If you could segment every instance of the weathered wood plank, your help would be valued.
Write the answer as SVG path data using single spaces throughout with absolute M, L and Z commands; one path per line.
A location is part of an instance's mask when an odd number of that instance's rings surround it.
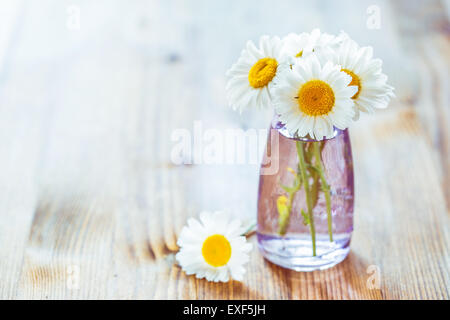
M 449 220 L 445 199 L 448 194 L 448 54 L 448 21 L 440 1 L 433 1 L 428 10 L 420 10 L 419 2 L 400 2 L 376 1 L 381 11 L 381 30 L 366 28 L 367 8 L 373 1 L 310 2 L 288 1 L 276 7 L 272 1 L 239 2 L 240 10 L 232 10 L 233 3 L 206 1 L 135 1 L 128 4 L 117 1 L 78 1 L 82 22 L 79 30 L 67 29 L 67 7 L 74 2 L 48 0 L 17 7 L 16 18 L 0 19 L 6 26 L 0 40 L 0 242 L 12 244 L 0 247 L 0 298 L 63 299 L 246 299 L 449 299 Z M 323 272 L 299 273 L 282 269 L 265 261 L 255 247 L 244 282 L 216 284 L 186 276 L 175 262 L 177 236 L 188 218 L 203 210 L 228 209 L 248 218 L 256 215 L 257 165 L 175 165 L 171 162 L 172 134 L 175 129 L 186 128 L 192 132 L 195 120 L 201 120 L 203 129 L 266 128 L 271 116 L 270 110 L 249 112 L 240 117 L 226 107 L 224 72 L 236 58 L 247 39 L 256 40 L 262 33 L 285 34 L 292 31 L 310 30 L 315 26 L 334 33 L 343 29 L 362 44 L 374 46 L 376 55 L 381 57 L 398 97 L 388 109 L 370 117 L 364 117 L 350 129 L 355 161 L 356 190 L 355 231 L 350 255 L 341 265 Z M 369 282 L 375 270 L 380 277 L 380 288 L 371 289 Z M 407 28 L 413 19 L 413 32 Z M 255 236 L 249 240 L 256 246 Z M 438 21 L 438 28 L 429 21 Z
M 439 165 L 440 180 L 445 192 L 447 207 L 450 207 L 450 132 L 449 128 L 450 118 L 449 97 L 448 90 L 449 86 L 450 54 L 450 45 L 449 36 L 450 24 L 445 5 L 442 1 L 434 0 L 429 2 L 418 1 L 393 1 L 393 8 L 398 20 L 398 27 L 402 36 L 399 40 L 403 47 L 404 52 L 408 53 L 409 75 L 414 73 L 411 94 L 406 98 L 413 102 L 411 106 L 415 108 L 427 134 L 432 143 L 433 150 L 436 154 Z

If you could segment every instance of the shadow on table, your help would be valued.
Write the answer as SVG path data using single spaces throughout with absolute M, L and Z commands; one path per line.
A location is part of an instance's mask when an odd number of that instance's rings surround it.
M 372 279 L 373 275 L 369 264 L 355 252 L 351 251 L 346 259 L 335 267 L 323 271 L 303 272 L 298 272 L 282 268 L 266 260 L 265 263 L 274 276 L 279 278 L 287 288 L 288 296 L 289 299 L 382 299 L 382 294 L 380 289 L 373 285 Z

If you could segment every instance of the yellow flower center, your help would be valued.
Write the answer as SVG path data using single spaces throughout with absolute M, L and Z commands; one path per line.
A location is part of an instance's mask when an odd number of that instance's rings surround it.
M 254 64 L 250 70 L 248 75 L 248 79 L 250 84 L 253 88 L 261 88 L 265 86 L 272 80 L 276 73 L 278 64 L 276 60 L 272 58 L 267 57 L 259 60 Z
M 216 234 L 208 237 L 204 242 L 202 248 L 202 253 L 203 257 L 208 264 L 214 267 L 218 267 L 223 266 L 227 264 L 231 256 L 231 246 L 229 241 L 222 235 Z
M 328 114 L 333 108 L 335 101 L 335 97 L 334 93 L 332 89 L 328 84 L 321 80 L 311 80 L 302 85 L 298 92 L 298 97 L 297 97 L 300 110 L 304 113 L 310 116 L 318 116 Z
M 351 71 L 347 69 L 342 69 L 340 70 L 346 73 L 352 77 L 352 81 L 350 82 L 349 86 L 356 86 L 358 87 L 358 91 L 352 96 L 352 99 L 356 99 L 358 96 L 360 92 L 361 88 L 361 83 L 360 79 L 356 74 Z
M 303 53 L 303 50 L 302 50 L 298 53 L 297 53 L 295 57 L 298 57 L 296 58 L 302 57 Z

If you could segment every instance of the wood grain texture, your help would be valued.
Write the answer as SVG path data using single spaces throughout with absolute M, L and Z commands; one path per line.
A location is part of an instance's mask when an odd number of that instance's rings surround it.
M 216 1 L 68 1 L 46 0 L 36 1 L 1 1 L 0 9 L 0 243 L 0 299 L 450 299 L 450 263 L 449 207 L 450 195 L 448 72 L 450 60 L 448 8 L 442 1 L 284 1 L 278 6 L 271 1 L 220 2 Z M 314 26 L 336 34 L 342 28 L 363 45 L 373 45 L 376 55 L 384 60 L 384 68 L 396 90 L 397 97 L 389 107 L 373 116 L 364 116 L 351 129 L 356 182 L 355 229 L 349 257 L 335 268 L 321 272 L 301 273 L 285 270 L 264 260 L 257 250 L 253 250 L 244 282 L 216 284 L 186 276 L 175 262 L 176 239 L 186 220 L 204 210 L 228 209 L 246 218 L 256 215 L 258 165 L 174 165 L 171 160 L 172 134 L 178 127 L 193 131 L 195 121 L 200 120 L 204 129 L 267 128 L 271 117 L 270 111 L 253 111 L 240 116 L 226 107 L 224 73 L 236 58 L 247 39 L 255 40 L 262 34 L 286 34 L 293 31 L 311 30 Z M 366 27 L 368 5 L 378 5 L 381 15 L 381 29 L 373 30 Z M 66 28 L 70 4 L 80 8 L 80 30 Z M 371 282 L 374 270 L 378 272 L 381 287 L 372 289 Z M 256 240 L 253 236 L 248 239 L 256 246 Z

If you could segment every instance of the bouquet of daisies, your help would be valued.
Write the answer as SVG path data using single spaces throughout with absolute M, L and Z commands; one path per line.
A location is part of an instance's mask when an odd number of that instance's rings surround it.
M 337 36 L 323 33 L 316 29 L 310 33 L 290 34 L 284 38 L 262 36 L 257 47 L 252 41 L 248 41 L 238 60 L 228 72 L 227 94 L 232 108 L 241 111 L 250 108 L 264 108 L 273 106 L 280 121 L 291 137 L 310 139 L 317 142 L 311 145 L 297 141 L 299 164 L 297 170 L 287 168 L 295 177 L 293 186 L 281 186 L 286 193 L 277 198 L 277 208 L 279 215 L 279 234 L 284 235 L 288 226 L 290 213 L 295 194 L 303 187 L 305 193 L 307 208 L 301 211 L 305 224 L 310 226 L 312 240 L 313 256 L 316 256 L 314 221 L 312 212 L 316 204 L 319 190 L 324 193 L 328 219 L 330 242 L 333 241 L 331 221 L 330 189 L 326 179 L 320 155 L 322 139 L 333 137 L 335 128 L 343 130 L 349 126 L 352 120 L 357 120 L 361 111 L 369 113 L 378 108 L 385 108 L 393 94 L 393 88 L 387 84 L 387 76 L 381 72 L 382 61 L 373 57 L 371 47 L 360 47 L 343 32 Z M 209 281 L 227 281 L 231 278 L 242 281 L 245 270 L 244 266 L 249 259 L 248 254 L 252 247 L 246 240 L 244 236 L 246 232 L 241 226 L 241 221 L 231 218 L 222 212 L 213 213 L 203 212 L 198 220 L 191 218 L 183 229 L 177 242 L 181 249 L 176 256 L 181 267 L 188 275 L 195 274 L 197 278 L 205 278 Z
M 360 112 L 372 113 L 375 109 L 386 108 L 393 95 L 393 88 L 387 84 L 387 76 L 382 73 L 382 61 L 373 57 L 372 47 L 361 47 L 342 31 L 338 36 L 322 33 L 316 28 L 311 33 L 289 34 L 284 38 L 264 36 L 260 39 L 258 48 L 252 41 L 248 41 L 238 60 L 228 72 L 227 95 L 232 108 L 241 112 L 248 108 L 265 108 L 273 105 L 278 121 L 277 126 L 283 135 L 295 139 L 298 157 L 298 169 L 287 168 L 294 176 L 293 185 L 279 185 L 284 192 L 277 199 L 276 206 L 278 213 L 278 234 L 284 236 L 287 232 L 294 201 L 297 192 L 303 189 L 306 202 L 300 213 L 303 218 L 303 223 L 309 227 L 312 241 L 312 255 L 316 257 L 316 236 L 313 210 L 318 205 L 318 196 L 321 192 L 326 202 L 329 241 L 333 242 L 331 202 L 331 189 L 327 179 L 321 152 L 325 144 L 325 139 L 333 138 L 337 133 L 337 129 L 343 130 L 349 127 L 351 122 L 358 120 Z
M 370 113 L 379 108 L 385 108 L 393 95 L 393 88 L 387 84 L 387 76 L 382 73 L 382 60 L 373 58 L 373 51 L 371 47 L 361 47 L 346 34 L 342 32 L 337 37 L 315 29 L 311 33 L 289 34 L 284 38 L 264 36 L 260 39 L 258 48 L 252 41 L 248 41 L 238 60 L 227 73 L 229 79 L 226 87 L 229 101 L 233 109 L 242 111 L 248 108 L 264 108 L 273 106 L 281 122 L 293 137 L 307 137 L 317 140 L 332 137 L 334 128 L 343 129 L 348 128 L 352 120 L 357 120 L 361 111 Z

